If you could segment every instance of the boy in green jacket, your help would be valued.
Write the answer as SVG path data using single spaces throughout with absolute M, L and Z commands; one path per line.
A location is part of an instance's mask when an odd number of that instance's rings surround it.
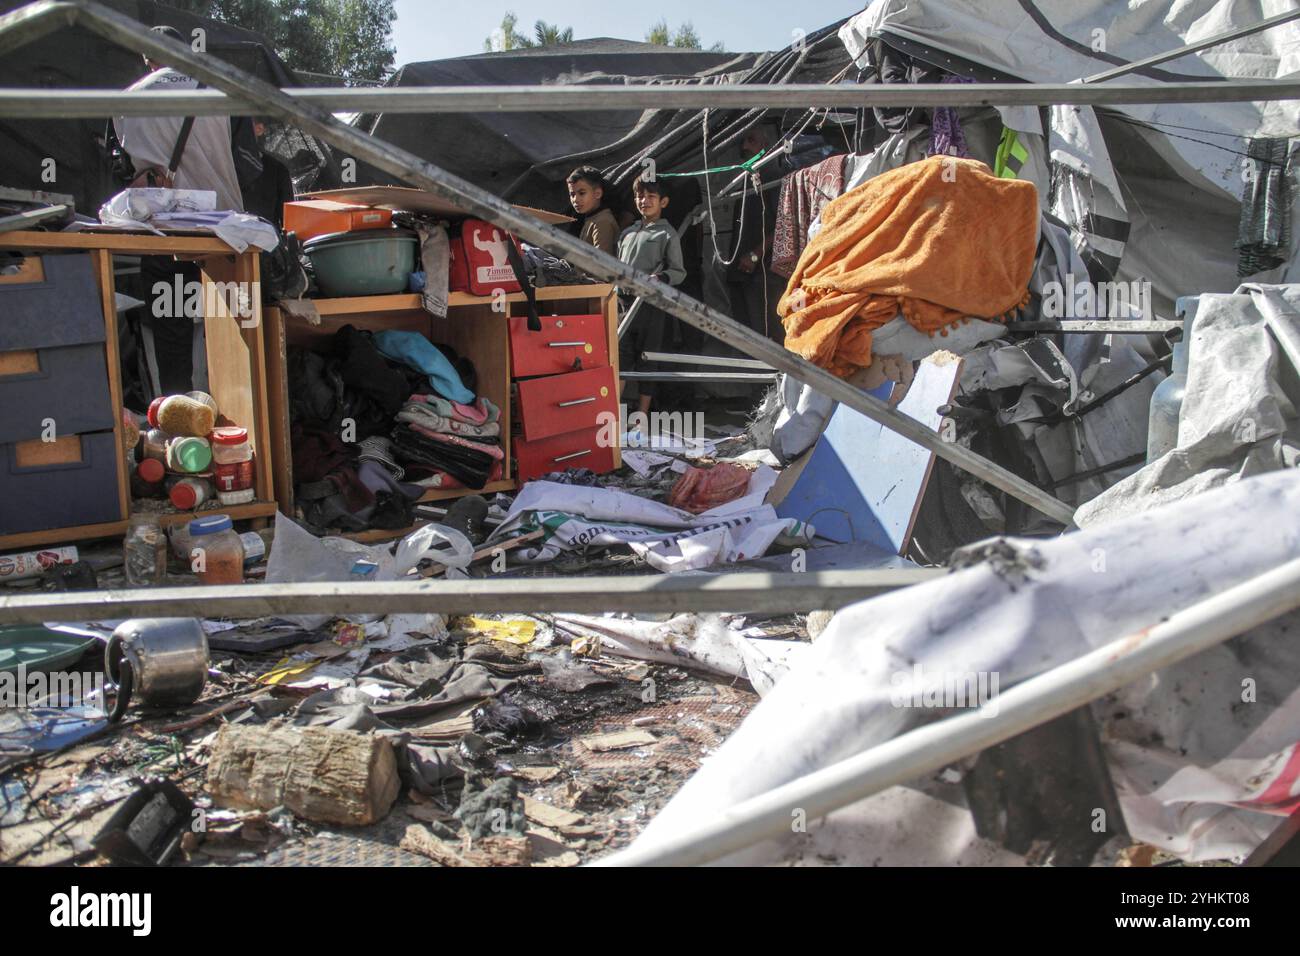
M 621 260 L 640 271 L 650 273 L 658 280 L 677 286 L 686 278 L 678 232 L 662 215 L 670 202 L 657 181 L 645 179 L 644 175 L 633 184 L 636 206 L 642 217 L 641 221 L 625 229 L 619 237 L 618 254 Z M 658 364 L 639 360 L 642 352 L 662 350 L 668 315 L 643 303 L 620 343 L 620 365 L 623 370 L 652 371 L 660 369 Z M 639 395 L 639 410 L 646 414 L 657 391 L 654 382 L 629 382 L 624 397 Z M 624 304 L 629 305 L 632 297 L 624 294 Z

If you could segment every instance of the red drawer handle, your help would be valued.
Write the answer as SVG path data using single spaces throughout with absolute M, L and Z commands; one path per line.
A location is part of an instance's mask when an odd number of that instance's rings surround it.
M 582 347 L 587 345 L 587 342 L 579 341 L 575 341 L 571 342 L 554 342 L 548 343 L 548 347 Z
M 567 401 L 557 402 L 557 407 L 567 407 L 590 403 L 598 400 L 595 396 Z
M 591 450 L 590 449 L 556 457 L 551 460 L 554 462 L 560 462 L 590 454 Z

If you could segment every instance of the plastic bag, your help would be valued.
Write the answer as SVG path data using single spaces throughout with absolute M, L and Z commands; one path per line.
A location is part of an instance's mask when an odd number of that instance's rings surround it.
M 341 537 L 318 538 L 282 514 L 277 513 L 274 539 L 265 579 L 267 583 L 294 583 L 395 580 L 404 576 L 425 557 L 452 568 L 465 567 L 473 557 L 473 546 L 464 535 L 453 529 L 431 524 L 419 528 L 398 543 L 395 554 L 386 546 L 372 547 Z M 336 615 L 279 615 L 284 619 L 307 629 L 316 629 Z M 381 612 L 346 616 L 347 620 L 363 623 L 381 619 Z M 440 543 L 449 547 L 436 547 Z

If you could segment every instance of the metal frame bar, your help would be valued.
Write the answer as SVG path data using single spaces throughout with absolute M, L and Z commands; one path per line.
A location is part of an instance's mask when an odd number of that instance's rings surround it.
M 706 382 L 736 382 L 769 383 L 775 382 L 779 376 L 774 372 L 692 372 L 682 371 L 640 372 L 634 371 L 626 372 L 620 371 L 619 377 L 623 380 L 657 382 L 689 381 Z
M 1300 83 L 1289 80 L 1233 80 L 1219 82 L 1137 83 L 1096 86 L 1079 84 L 1036 84 L 906 85 L 734 84 L 675 86 L 617 86 L 609 85 L 430 87 L 298 87 L 276 91 L 301 103 L 335 112 L 428 114 L 484 112 L 586 112 L 592 110 L 788 109 L 923 106 L 973 107 L 1058 104 L 1088 106 L 1245 101 L 1254 102 L 1300 99 Z M 111 91 L 100 89 L 12 89 L 0 91 L 0 117 L 44 119 L 99 118 L 106 116 L 258 115 L 262 108 L 247 98 L 217 90 Z
M 900 568 L 799 573 L 740 572 L 712 575 L 650 575 L 611 577 L 516 578 L 491 576 L 486 579 L 347 583 L 250 584 L 35 594 L 0 598 L 0 624 L 34 624 L 43 622 L 178 616 L 250 618 L 296 613 L 339 615 L 370 612 L 464 614 L 514 611 L 532 613 L 559 612 L 602 613 L 614 606 L 626 612 L 724 612 L 785 613 L 838 609 L 879 594 L 931 580 L 946 573 L 946 569 Z
M 641 360 L 674 364 L 682 364 L 739 368 L 757 371 L 772 371 L 771 367 L 762 362 L 756 360 L 735 358 L 726 356 L 711 356 L 682 353 L 667 353 L 646 351 L 641 353 Z
M 90 0 L 40 0 L 0 18 L 0 55 L 61 26 L 76 23 L 112 41 L 175 68 L 263 114 L 288 123 L 368 163 L 558 255 L 589 274 L 637 294 L 647 302 L 859 412 L 1067 526 L 1072 524 L 1073 508 L 1010 471 L 954 442 L 948 442 L 914 419 L 702 303 L 607 254 L 520 211 L 494 195 L 406 151 L 346 125 L 322 107 L 298 99 L 214 57 L 196 53 L 185 44 L 144 30 L 140 23 Z M 962 87 L 944 86 L 945 97 Z M 1300 99 L 1300 84 L 1291 84 L 1293 93 Z M 707 87 L 711 98 L 723 88 Z M 541 103 L 530 100 L 528 109 L 538 109 Z M 589 98 L 584 108 L 596 108 Z
M 713 814 L 695 829 L 596 860 L 595 865 L 677 866 L 706 864 L 764 840 L 789 833 L 793 810 L 803 810 L 809 822 L 892 786 L 908 783 L 1087 704 L 1122 687 L 1300 607 L 1300 559 L 1296 559 L 1173 614 L 1169 619 L 1103 646 L 1001 692 L 989 704 L 905 733 L 856 755 Z
M 1071 320 L 1055 321 L 1039 320 L 1007 323 L 1008 332 L 1032 332 L 1094 334 L 1165 334 L 1174 330 L 1182 330 L 1183 324 L 1181 320 Z

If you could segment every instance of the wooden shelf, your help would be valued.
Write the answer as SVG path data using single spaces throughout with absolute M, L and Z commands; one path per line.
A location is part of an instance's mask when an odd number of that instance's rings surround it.
M 312 300 L 320 315 L 325 316 L 382 312 L 411 311 L 422 309 L 420 294 L 394 294 L 387 295 L 329 298 L 318 298 Z M 612 285 L 606 284 L 549 286 L 535 290 L 538 302 L 589 298 L 605 299 L 614 291 Z M 448 307 L 474 305 L 491 305 L 494 300 L 491 296 L 478 296 L 463 292 L 451 292 L 448 299 Z M 522 292 L 509 294 L 505 297 L 508 302 L 526 302 L 526 297 Z
M 171 235 L 159 236 L 147 233 L 95 232 L 59 232 L 14 231 L 0 234 L 0 248 L 11 249 L 76 250 L 80 251 L 101 250 L 127 255 L 238 255 L 237 251 L 215 236 L 183 236 Z
M 105 538 L 124 538 L 128 525 L 128 520 L 67 527 L 0 536 L 0 550 L 38 549 L 56 544 Z M 165 528 L 195 518 L 219 514 L 229 515 L 233 521 L 272 517 L 278 508 L 274 501 L 256 501 L 246 504 L 189 512 L 164 512 L 157 515 L 160 524 Z

